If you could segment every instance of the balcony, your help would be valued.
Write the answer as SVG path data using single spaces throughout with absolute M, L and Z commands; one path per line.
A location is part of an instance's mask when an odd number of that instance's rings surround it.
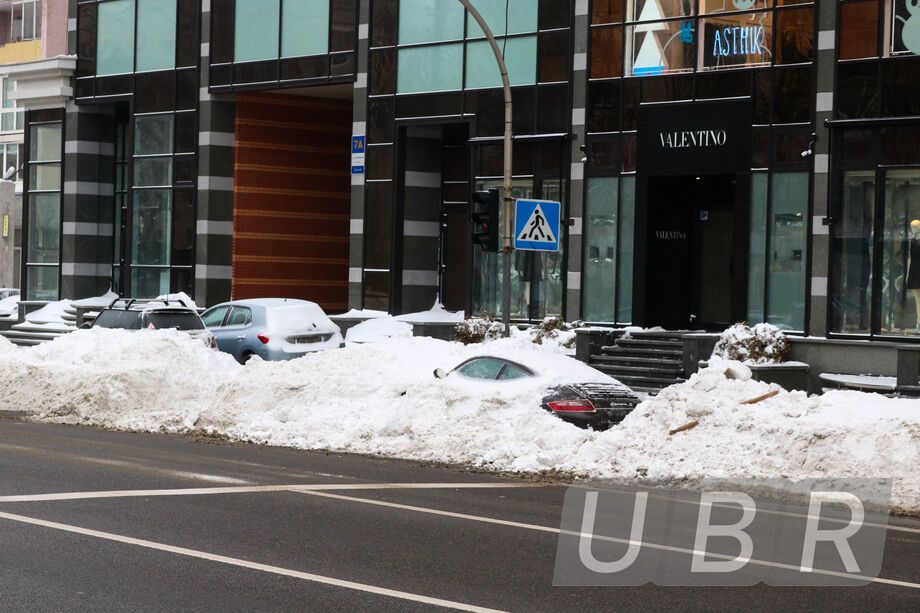
M 0 64 L 7 64 L 40 59 L 42 52 L 42 43 L 41 38 L 43 29 L 42 0 L 0 0 Z

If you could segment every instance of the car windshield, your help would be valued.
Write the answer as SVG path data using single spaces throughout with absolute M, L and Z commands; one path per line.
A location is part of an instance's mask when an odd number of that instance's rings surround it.
M 163 329 L 172 328 L 180 330 L 193 330 L 202 329 L 205 327 L 201 319 L 196 313 L 190 312 L 149 312 L 146 318 L 146 327 L 152 327 L 156 329 Z
M 141 314 L 139 311 L 113 310 L 104 310 L 98 315 L 93 324 L 93 327 L 125 329 L 140 329 Z

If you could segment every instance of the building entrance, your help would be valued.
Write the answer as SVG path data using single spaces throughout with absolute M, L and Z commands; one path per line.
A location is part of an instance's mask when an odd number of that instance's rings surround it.
M 681 175 L 662 177 L 649 177 L 647 198 L 648 214 L 646 245 L 647 253 L 646 310 L 648 323 L 674 329 L 723 329 L 732 323 L 733 293 L 742 284 L 735 277 L 736 250 L 735 219 L 737 180 L 735 175 Z

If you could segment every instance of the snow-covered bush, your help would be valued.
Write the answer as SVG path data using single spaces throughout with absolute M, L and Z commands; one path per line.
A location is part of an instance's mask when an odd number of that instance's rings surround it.
M 472 318 L 458 323 L 455 329 L 455 335 L 454 340 L 462 343 L 466 345 L 476 343 L 482 343 L 501 338 L 504 329 L 502 322 L 486 317 L 484 318 Z
M 713 356 L 755 364 L 779 363 L 786 361 L 790 348 L 789 343 L 782 331 L 775 326 L 765 323 L 757 324 L 751 327 L 744 323 L 737 323 L 723 332 L 713 351 Z
M 564 347 L 569 349 L 574 348 L 576 337 L 574 333 L 575 329 L 583 326 L 582 322 L 578 321 L 570 323 L 565 322 L 561 317 L 556 316 L 547 317 L 541 322 L 527 331 L 535 344 L 542 345 L 545 340 L 552 340 L 557 342 Z

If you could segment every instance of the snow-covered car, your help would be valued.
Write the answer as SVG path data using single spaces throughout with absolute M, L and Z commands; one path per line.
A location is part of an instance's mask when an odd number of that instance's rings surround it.
M 0 289 L 0 317 L 12 317 L 18 315 L 18 305 L 20 298 L 19 290 L 7 288 Z
M 176 302 L 167 300 L 148 301 L 124 300 L 114 300 L 109 307 L 101 310 L 89 327 L 131 330 L 175 329 L 183 332 L 196 339 L 200 340 L 212 349 L 218 349 L 215 337 L 207 328 L 196 310 L 187 306 L 181 301 Z
M 202 316 L 203 321 L 215 336 L 220 350 L 230 354 L 240 363 L 246 363 L 254 354 L 268 361 L 288 360 L 313 352 L 338 348 L 343 344 L 341 330 L 316 303 L 296 299 L 267 298 L 231 301 L 219 304 L 206 311 Z
M 20 296 L 20 290 L 15 288 L 0 288 L 0 300 L 8 298 L 12 296 Z
M 541 407 L 568 422 L 580 427 L 598 430 L 605 430 L 623 420 L 639 403 L 639 398 L 627 387 L 617 382 L 579 382 L 573 381 L 551 385 L 545 389 Z M 437 379 L 453 378 L 492 381 L 498 383 L 509 382 L 538 376 L 536 370 L 502 357 L 483 355 L 467 359 L 448 372 L 440 368 L 433 371 Z

